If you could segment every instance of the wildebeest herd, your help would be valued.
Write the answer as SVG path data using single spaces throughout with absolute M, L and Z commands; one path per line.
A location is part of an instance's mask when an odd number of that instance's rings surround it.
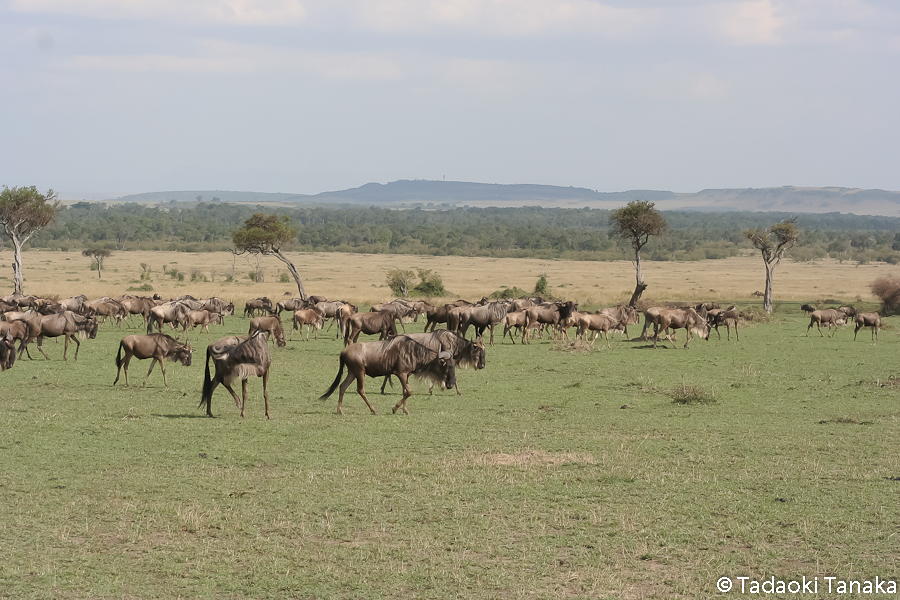
M 274 303 L 268 298 L 254 298 L 245 304 L 243 315 L 251 319 L 248 335 L 226 337 L 208 345 L 200 406 L 211 416 L 212 393 L 220 383 L 228 390 L 245 418 L 248 378 L 262 377 L 266 417 L 270 417 L 268 398 L 268 380 L 272 357 L 268 340 L 283 348 L 286 342 L 281 313 L 292 311 L 291 332 L 306 328 L 306 342 L 312 329 L 316 339 L 328 320 L 345 343 L 338 359 L 338 373 L 322 400 L 339 390 L 337 412 L 341 414 L 345 391 L 356 380 L 358 394 L 373 413 L 377 413 L 365 393 L 364 377 L 384 377 L 382 388 L 395 376 L 400 382 L 403 394 L 392 410 L 407 413 L 406 403 L 412 392 L 408 381 L 410 376 L 428 379 L 443 389 L 457 388 L 456 366 L 482 369 L 486 366 L 484 334 L 490 331 L 489 346 L 495 346 L 495 328 L 503 326 L 501 342 L 518 337 L 526 345 L 536 336 L 567 337 L 573 327 L 576 339 L 592 345 L 602 333 L 609 349 L 611 331 L 627 335 L 627 326 L 639 324 L 641 312 L 626 304 L 582 314 L 574 301 L 544 301 L 541 297 L 494 301 L 484 298 L 476 302 L 460 300 L 440 306 L 402 299 L 372 306 L 368 313 L 347 302 L 312 295 L 308 300 L 293 298 Z M 221 324 L 236 311 L 233 304 L 220 298 L 198 299 L 188 295 L 168 300 L 127 295 L 89 300 L 83 295 L 54 301 L 31 296 L 0 297 L 0 370 L 10 369 L 24 355 L 32 359 L 28 346 L 35 340 L 39 351 L 49 360 L 41 345 L 45 337 L 65 337 L 64 361 L 70 340 L 76 344 L 74 359 L 78 357 L 80 338 L 95 338 L 100 325 L 107 321 L 118 325 L 139 315 L 146 328 L 146 335 L 127 335 L 121 340 L 115 362 L 117 370 L 114 386 L 124 369 L 126 386 L 131 358 L 152 359 L 143 386 L 158 361 L 167 388 L 165 360 L 191 366 L 192 346 L 162 332 L 166 325 L 186 338 L 198 327 L 203 327 L 209 337 L 209 325 Z M 644 329 L 639 339 L 652 340 L 655 348 L 661 335 L 675 345 L 674 333 L 680 328 L 686 331 L 685 349 L 695 335 L 708 340 L 713 328 L 721 340 L 719 326 L 725 326 L 729 342 L 732 327 L 738 342 L 740 315 L 734 306 L 722 310 L 717 303 L 707 302 L 701 304 L 653 306 L 644 309 Z M 871 327 L 874 342 L 882 325 L 879 313 L 858 313 L 852 306 L 821 310 L 806 304 L 801 309 L 811 315 L 806 335 L 813 326 L 827 327 L 834 336 L 834 329 L 855 319 L 854 341 L 860 328 Z M 424 333 L 406 333 L 405 325 L 416 321 L 424 316 Z M 379 335 L 378 341 L 359 342 L 360 335 Z M 239 379 L 242 384 L 242 399 L 230 385 Z

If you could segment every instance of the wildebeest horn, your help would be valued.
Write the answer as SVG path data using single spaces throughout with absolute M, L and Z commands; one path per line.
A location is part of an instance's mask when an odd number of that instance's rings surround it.
M 449 352 L 445 351 L 441 351 L 438 355 L 439 358 L 444 360 L 452 358 L 452 356 Z

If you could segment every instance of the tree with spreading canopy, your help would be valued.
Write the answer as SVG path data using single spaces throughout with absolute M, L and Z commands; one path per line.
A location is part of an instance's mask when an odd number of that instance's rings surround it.
M 111 251 L 109 249 L 100 247 L 91 247 L 93 248 L 88 248 L 82 251 L 83 256 L 90 258 L 93 264 L 96 263 L 98 272 L 98 278 L 102 278 L 102 266 L 103 260 L 111 255 Z
M 22 272 L 22 247 L 31 237 L 36 232 L 54 220 L 61 208 L 61 204 L 52 188 L 45 194 L 41 194 L 35 186 L 19 188 L 4 185 L 0 197 L 0 222 L 14 246 L 14 259 L 13 266 L 15 295 L 24 295 L 24 280 Z
M 744 232 L 745 237 L 761 252 L 766 267 L 766 278 L 764 296 L 764 310 L 771 315 L 773 309 L 772 288 L 775 269 L 782 259 L 787 250 L 791 249 L 797 242 L 800 236 L 800 229 L 797 223 L 797 217 L 792 217 L 776 224 L 767 229 L 749 229 Z
M 266 256 L 273 256 L 284 263 L 296 282 L 301 300 L 307 300 L 302 280 L 295 266 L 283 253 L 282 248 L 297 239 L 298 232 L 291 224 L 290 217 L 261 213 L 256 213 L 245 221 L 244 226 L 233 232 L 233 241 L 235 248 L 235 254 L 242 254 L 247 253 Z
M 654 208 L 655 203 L 645 201 L 635 200 L 630 202 L 625 206 L 613 211 L 609 218 L 611 232 L 616 235 L 630 242 L 634 252 L 635 258 L 633 262 L 636 270 L 636 288 L 629 302 L 630 306 L 635 306 L 647 286 L 644 281 L 641 265 L 640 251 L 648 242 L 651 236 L 660 236 L 667 228 L 667 223 L 664 217 Z

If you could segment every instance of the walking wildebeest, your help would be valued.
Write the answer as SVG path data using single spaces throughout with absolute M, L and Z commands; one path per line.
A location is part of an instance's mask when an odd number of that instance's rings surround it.
M 734 305 L 724 310 L 719 308 L 710 310 L 707 314 L 707 323 L 716 330 L 719 341 L 721 338 L 719 327 L 723 325 L 726 326 L 727 334 L 727 340 L 730 341 L 730 327 L 735 327 L 736 339 L 739 342 L 738 325 L 740 318 Z
M 271 359 L 266 332 L 260 331 L 246 338 L 235 336 L 226 337 L 208 346 L 207 353 L 205 375 L 200 406 L 205 406 L 208 417 L 213 417 L 211 410 L 211 401 L 214 390 L 220 383 L 231 393 L 236 405 L 241 408 L 241 417 L 246 418 L 245 410 L 248 393 L 248 378 L 252 376 L 262 377 L 263 390 L 266 417 L 270 420 L 269 403 L 267 388 Z M 241 379 L 243 402 L 231 387 L 232 382 Z M 210 360 L 214 361 L 215 371 L 214 377 L 210 376 Z
M 399 302 L 394 301 L 370 306 L 370 312 L 386 312 L 392 314 L 395 318 L 399 322 L 404 333 L 406 333 L 404 323 L 408 323 L 416 321 L 418 317 L 418 312 L 415 308 Z
M 812 326 L 815 324 L 820 332 L 820 336 L 825 337 L 821 330 L 821 326 L 826 325 L 830 331 L 832 338 L 838 326 L 844 324 L 847 316 L 842 312 L 836 309 L 825 309 L 823 310 L 817 310 L 811 313 L 811 320 L 806 333 L 807 338 Z
M 313 309 L 299 309 L 294 311 L 292 319 L 291 341 L 294 330 L 301 330 L 302 337 L 302 327 L 306 326 L 306 341 L 308 341 L 309 334 L 311 329 L 315 330 L 315 339 L 318 340 L 318 332 L 324 325 L 324 317 L 319 313 Z
M 436 351 L 404 335 L 376 342 L 355 343 L 343 349 L 339 358 L 339 370 L 333 384 L 319 399 L 325 400 L 340 386 L 337 413 L 343 415 L 342 402 L 345 391 L 353 381 L 357 379 L 357 391 L 373 414 L 378 414 L 365 395 L 364 384 L 365 376 L 376 377 L 395 375 L 400 380 L 403 391 L 402 397 L 393 408 L 394 414 L 399 407 L 407 415 L 406 400 L 413 394 L 407 380 L 410 375 L 427 378 L 437 382 L 444 388 L 454 387 L 456 383 L 455 370 L 455 363 L 450 353 L 442 349 Z M 340 384 L 345 365 L 348 370 L 347 378 Z
M 854 334 L 854 342 L 856 339 L 857 333 L 861 328 L 868 327 L 872 327 L 872 340 L 876 342 L 881 325 L 881 316 L 877 313 L 858 313 L 856 316 L 856 324 Z
M 491 302 L 486 304 L 467 307 L 463 309 L 460 314 L 460 322 L 457 330 L 464 338 L 470 325 L 475 326 L 475 337 L 483 336 L 485 329 L 490 329 L 490 345 L 494 346 L 494 332 L 495 326 L 503 321 L 511 306 L 510 302 Z
M 10 332 L 0 334 L 0 371 L 4 371 L 13 367 L 15 360 L 15 340 Z
M 255 317 L 251 320 L 248 335 L 250 336 L 259 331 L 263 331 L 267 333 L 273 338 L 278 347 L 286 347 L 286 342 L 282 324 L 280 318 L 276 316 L 262 316 L 260 317 Z
M 158 331 L 162 333 L 162 327 L 163 323 L 170 323 L 183 325 L 186 318 L 191 309 L 189 305 L 183 301 L 176 301 L 159 305 L 150 309 L 150 317 L 147 322 L 147 334 L 153 333 L 153 326 L 156 322 Z
M 458 367 L 466 368 L 472 367 L 476 370 L 484 369 L 486 365 L 486 355 L 483 337 L 472 341 L 467 340 L 457 333 L 443 329 L 427 333 L 418 333 L 408 334 L 404 336 L 418 342 L 436 351 L 444 350 L 450 353 Z M 381 389 L 383 395 L 386 384 L 391 383 L 391 376 L 386 376 Z M 455 386 L 457 395 L 461 395 L 457 382 Z M 434 384 L 433 380 L 428 393 L 432 393 Z
M 76 360 L 80 349 L 80 342 L 77 336 L 86 336 L 92 339 L 96 338 L 98 327 L 97 319 L 93 317 L 85 317 L 71 311 L 65 311 L 64 313 L 44 316 L 40 317 L 40 332 L 36 337 L 38 350 L 43 354 L 46 359 L 50 360 L 49 356 L 43 351 L 42 344 L 44 338 L 64 336 L 65 341 L 63 358 L 67 361 L 67 351 L 70 338 L 76 345 L 74 360 Z
M 688 348 L 688 344 L 692 338 L 692 333 L 696 332 L 701 338 L 708 340 L 710 328 L 707 322 L 692 308 L 664 308 L 652 314 L 649 309 L 645 314 L 645 319 L 650 319 L 654 326 L 654 348 L 656 348 L 660 332 L 665 334 L 666 339 L 675 344 L 667 330 L 670 329 L 674 330 L 684 328 L 687 332 L 684 348 Z
M 246 302 L 243 316 L 246 317 L 248 316 L 253 317 L 260 311 L 266 311 L 269 315 L 275 312 L 274 306 L 268 297 L 261 297 L 252 299 Z
M 608 349 L 611 349 L 609 334 L 610 330 L 620 330 L 624 331 L 625 327 L 624 323 L 611 315 L 602 313 L 586 314 L 581 313 L 576 319 L 576 338 L 584 337 L 586 342 L 586 333 L 590 331 L 594 331 L 594 336 L 590 343 L 592 347 L 602 332 L 605 336 Z
M 345 322 L 344 345 L 347 346 L 357 341 L 361 333 L 368 335 L 380 334 L 379 340 L 383 340 L 389 337 L 396 336 L 397 333 L 394 314 L 386 312 L 371 312 L 367 313 L 355 313 Z
M 30 319 L 22 319 L 0 323 L 0 335 L 8 335 L 14 340 L 19 340 L 19 354 L 18 358 L 21 360 L 23 354 L 27 353 L 29 360 L 33 360 L 27 348 L 27 344 L 34 340 L 40 332 L 40 314 Z
M 113 386 L 118 382 L 121 371 L 124 367 L 125 379 L 125 385 L 129 387 L 128 374 L 128 367 L 132 357 L 139 359 L 153 359 L 141 387 L 145 386 L 156 363 L 159 362 L 166 388 L 168 388 L 166 373 L 164 366 L 164 360 L 179 362 L 184 366 L 191 366 L 192 352 L 190 344 L 184 344 L 169 335 L 157 333 L 146 335 L 129 335 L 121 340 L 118 353 L 115 361 L 117 368 L 117 374 Z
M 522 344 L 528 343 L 529 335 L 529 330 L 533 324 L 537 323 L 541 324 L 545 324 L 555 328 L 562 322 L 566 322 L 573 310 L 577 310 L 577 303 L 569 302 L 557 302 L 547 305 L 532 306 L 525 309 L 526 317 L 526 324 L 523 333 Z
M 205 309 L 195 311 L 189 311 L 183 321 L 183 329 L 186 333 L 189 328 L 193 329 L 198 326 L 203 327 L 209 337 L 209 325 L 222 324 L 222 315 L 217 312 L 212 312 Z

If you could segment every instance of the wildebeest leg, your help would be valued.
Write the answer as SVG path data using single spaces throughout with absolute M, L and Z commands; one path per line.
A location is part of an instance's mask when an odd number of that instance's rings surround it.
M 50 358 L 43 350 L 42 345 L 43 339 L 43 335 L 38 335 L 37 338 L 37 346 L 38 350 L 42 353 L 46 360 L 50 360 Z
M 607 343 L 608 350 L 609 349 L 611 349 L 611 346 L 609 336 L 609 331 L 608 329 L 604 331 Z
M 245 410 L 248 393 L 248 379 L 242 379 L 242 391 L 241 414 L 242 419 L 246 418 Z
M 65 334 L 66 341 L 65 339 L 64 354 L 64 360 L 66 360 L 66 352 L 68 345 L 69 338 L 76 343 L 76 349 L 73 361 L 74 360 L 77 360 L 78 352 L 80 348 L 80 342 L 78 338 L 76 333 L 71 334 Z
M 122 362 L 122 368 L 124 368 L 126 386 L 129 386 L 128 375 L 128 367 L 130 363 L 130 360 L 132 356 L 130 353 L 126 352 L 125 356 Z M 119 371 L 117 368 L 117 375 L 113 385 L 115 385 L 119 379 Z
M 384 395 L 387 384 L 390 383 L 390 384 L 393 389 L 393 384 L 392 382 L 391 375 L 388 375 L 384 377 L 383 382 L 381 389 L 381 394 Z
M 264 399 L 265 407 L 265 414 L 267 419 L 271 419 L 269 409 L 269 399 L 267 390 L 267 386 L 269 375 L 268 369 L 262 376 L 263 390 Z
M 236 408 L 237 407 L 242 409 L 241 400 L 230 385 L 224 381 L 221 381 L 222 385 L 227 389 L 232 396 L 234 400 Z
M 411 396 L 412 392 L 408 382 L 408 374 L 398 373 L 397 376 L 401 383 L 403 394 L 401 400 L 392 408 L 392 413 L 396 413 L 398 408 L 402 409 L 403 413 L 408 415 L 409 414 L 406 407 L 406 399 Z
M 146 386 L 146 384 L 153 369 L 157 361 L 159 362 L 161 371 L 162 371 L 165 387 L 168 388 L 167 380 L 163 362 L 163 360 L 153 356 L 150 367 L 143 383 L 142 387 Z

